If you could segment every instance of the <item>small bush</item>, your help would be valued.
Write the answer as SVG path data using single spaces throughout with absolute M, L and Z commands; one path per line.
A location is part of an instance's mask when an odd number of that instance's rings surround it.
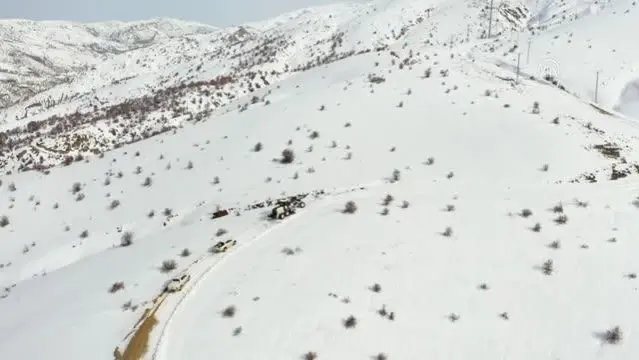
M 86 196 L 82 193 L 78 193 L 75 200 L 79 202 L 80 201 L 82 201 L 85 197 Z
M 345 328 L 347 328 L 347 329 L 356 327 L 357 323 L 357 319 L 352 315 L 351 315 L 342 321 Z
M 534 232 L 540 232 L 541 230 L 541 224 L 539 223 L 537 223 L 530 229 Z
M 543 274 L 546 275 L 552 275 L 552 274 L 554 270 L 554 264 L 552 259 L 549 259 L 542 264 L 541 269 Z
M 392 195 L 388 194 L 387 194 L 385 198 L 383 200 L 383 205 L 386 206 L 390 205 L 391 203 L 394 199 Z
M 318 356 L 316 352 L 308 351 L 310 352 L 305 353 L 302 357 L 303 360 L 315 360 L 319 357 Z
M 382 353 L 378 353 L 377 355 L 373 356 L 373 359 L 376 360 L 387 360 L 388 358 L 386 354 Z
M 442 231 L 442 236 L 448 237 L 452 236 L 453 232 L 453 231 L 451 227 L 447 227 L 444 231 L 443 233 Z
M 425 162 L 424 164 L 429 166 L 434 164 L 435 160 L 433 157 L 429 157 Z
M 604 335 L 604 340 L 609 344 L 617 344 L 622 340 L 623 336 L 622 332 L 619 326 L 615 326 L 615 327 L 611 329 L 606 331 Z
M 0 228 L 3 228 L 9 225 L 10 222 L 8 217 L 5 215 L 4 215 L 0 217 Z
M 15 183 L 10 183 L 8 186 L 8 190 L 11 192 L 15 192 L 17 189 Z
M 259 142 L 254 145 L 253 150 L 255 152 L 260 152 L 263 148 L 263 146 L 261 142 Z
M 233 305 L 226 307 L 221 313 L 223 317 L 229 318 L 234 316 L 236 312 L 236 307 Z
M 120 205 L 120 201 L 116 199 L 115 200 L 111 200 L 113 201 L 109 204 L 109 209 L 112 210 L 116 208 Z
M 552 212 L 557 213 L 563 213 L 564 211 L 563 205 L 560 203 L 552 207 Z
M 402 203 L 401 208 L 405 209 L 409 207 L 410 205 L 411 204 L 407 201 L 405 199 Z
M 80 233 L 79 237 L 80 235 L 80 238 L 86 238 L 90 235 L 89 234 L 88 230 L 84 230 Z
M 395 182 L 399 181 L 401 176 L 401 172 L 397 169 L 395 169 L 392 174 L 392 181 Z
M 81 183 L 77 182 L 75 182 L 72 186 L 71 191 L 74 195 L 81 191 L 82 187 Z
M 161 265 L 161 271 L 167 273 L 177 268 L 177 263 L 176 261 L 171 259 L 166 259 L 168 260 L 164 260 Z
M 556 240 L 547 245 L 549 248 L 554 249 L 559 249 L 561 246 L 560 241 Z
M 124 289 L 124 287 L 125 287 L 123 282 L 117 282 L 113 283 L 109 290 L 110 293 L 114 293 L 120 290 Z
M 186 248 L 182 250 L 180 254 L 181 257 L 187 257 L 191 255 L 191 251 L 187 248 Z
M 188 161 L 186 168 L 188 170 L 193 169 L 194 166 L 192 161 Z
M 524 218 L 527 218 L 534 214 L 533 213 L 530 209 L 524 209 L 520 212 L 520 216 Z
M 456 208 L 455 207 L 453 204 L 447 204 L 445 209 L 447 212 L 451 212 L 455 211 Z
M 383 216 L 387 216 L 389 213 L 390 211 L 386 206 L 381 212 L 380 214 Z
M 293 163 L 295 159 L 295 155 L 292 149 L 288 148 L 282 151 L 282 157 L 280 161 L 283 164 L 288 164 Z
M 241 327 L 236 327 L 233 331 L 233 336 L 239 336 L 242 332 L 242 327 L 240 326 Z
M 146 177 L 143 183 L 142 182 L 142 186 L 146 187 L 150 187 L 152 184 L 152 179 L 150 177 Z
M 376 283 L 370 287 L 370 290 L 376 293 L 379 293 L 381 290 L 381 285 L 377 283 Z
M 216 237 L 220 237 L 228 233 L 228 231 L 227 230 L 223 228 L 219 228 L 216 232 Z
M 125 247 L 132 245 L 133 241 L 133 233 L 128 231 L 121 236 L 120 246 Z
M 566 224 L 568 220 L 568 219 L 567 215 L 563 214 L 554 219 L 554 222 L 560 225 Z
M 348 201 L 345 205 L 344 210 L 343 208 L 343 213 L 350 214 L 352 214 L 356 212 L 357 210 L 357 206 L 354 201 Z
M 319 132 L 317 131 L 312 131 L 310 135 L 309 136 L 310 139 L 315 139 L 319 137 Z

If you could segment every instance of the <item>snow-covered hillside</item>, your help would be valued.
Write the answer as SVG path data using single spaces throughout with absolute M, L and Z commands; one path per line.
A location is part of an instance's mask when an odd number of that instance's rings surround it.
M 639 116 L 628 110 L 638 99 L 632 95 L 634 47 L 620 47 L 639 21 L 633 1 L 606 3 L 496 3 L 492 18 L 496 23 L 487 38 L 487 4 L 463 1 L 387 0 L 361 5 L 346 4 L 302 10 L 260 23 L 190 35 L 170 34 L 156 44 L 112 56 L 74 79 L 3 110 L 6 121 L 0 143 L 5 166 L 0 186 L 0 354 L 9 359 L 333 359 L 633 359 L 639 355 L 634 329 L 639 326 L 636 255 L 639 251 Z M 267 219 L 275 199 L 304 193 L 306 206 L 280 220 Z M 27 102 L 74 93 L 78 94 L 15 121 Z M 51 166 L 56 155 L 72 160 L 44 171 L 15 171 L 29 155 Z M 166 282 L 182 273 L 191 275 L 181 292 L 163 292 Z M 597 102 L 592 96 L 586 74 L 602 66 Z M 237 240 L 227 253 L 214 253 L 216 242 Z M 110 71 L 123 79 L 113 84 L 106 75 Z M 91 155 L 96 143 L 104 145 Z

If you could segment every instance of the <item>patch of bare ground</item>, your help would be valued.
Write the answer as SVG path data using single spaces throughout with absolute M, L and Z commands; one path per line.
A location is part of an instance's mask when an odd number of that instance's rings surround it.
M 141 360 L 149 349 L 149 344 L 148 344 L 151 332 L 158 323 L 155 314 L 159 308 L 165 297 L 159 299 L 155 299 L 160 301 L 150 309 L 145 309 L 144 313 L 136 325 L 137 327 L 134 333 L 123 352 L 120 351 L 118 346 L 114 351 L 114 360 Z

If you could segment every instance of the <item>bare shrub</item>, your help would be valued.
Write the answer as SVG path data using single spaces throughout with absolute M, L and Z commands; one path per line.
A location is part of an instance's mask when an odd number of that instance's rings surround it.
M 302 357 L 303 360 L 315 360 L 319 357 L 318 356 L 316 352 L 308 351 L 310 352 L 305 353 Z
M 125 247 L 132 245 L 133 241 L 133 233 L 129 231 L 126 231 L 121 237 L 120 246 Z
M 373 285 L 372 285 L 369 289 L 374 292 L 377 293 L 381 292 L 381 288 L 382 289 L 380 284 L 376 283 Z
M 263 148 L 263 146 L 261 142 L 259 142 L 254 145 L 253 150 L 255 152 L 260 152 Z
M 151 177 L 146 177 L 143 183 L 142 182 L 142 186 L 146 187 L 150 187 L 152 185 L 152 181 Z
M 543 172 L 547 172 L 549 169 L 549 165 L 547 164 L 545 164 L 539 169 Z
M 552 259 L 549 259 L 542 264 L 541 269 L 543 274 L 546 275 L 552 275 L 552 274 L 554 270 L 554 264 Z
M 319 132 L 317 131 L 312 131 L 310 135 L 309 136 L 310 139 L 315 139 L 319 137 Z
M 352 214 L 356 212 L 357 210 L 357 206 L 355 202 L 353 201 L 348 201 L 345 205 L 345 206 L 342 212 L 348 214 Z
M 611 329 L 606 331 L 603 337 L 606 343 L 611 344 L 617 344 L 622 340 L 623 336 L 623 334 L 619 326 L 615 326 L 615 327 Z
M 191 251 L 187 248 L 185 248 L 181 251 L 180 256 L 183 257 L 187 257 L 191 255 Z
M 530 229 L 534 232 L 540 232 L 541 230 L 541 224 L 539 223 L 537 223 Z
M 383 205 L 386 206 L 390 205 L 394 198 L 392 195 L 388 194 L 387 194 L 383 200 Z
M 566 224 L 568 220 L 568 219 L 567 215 L 563 214 L 554 219 L 554 222 L 560 225 Z
M 451 204 L 447 204 L 445 208 L 446 213 L 447 212 L 452 212 L 456 210 L 455 205 Z
M 560 203 L 552 207 L 552 212 L 557 213 L 563 213 L 564 211 L 563 204 Z
M 453 232 L 452 228 L 451 227 L 447 227 L 441 234 L 443 236 L 448 237 L 452 236 Z
M 89 234 L 88 230 L 84 230 L 80 233 L 79 237 L 80 235 L 80 238 L 86 238 L 90 235 Z
M 109 205 L 109 209 L 112 210 L 116 208 L 120 205 L 120 201 L 116 199 L 114 201 L 113 199 Z
M 559 249 L 561 246 L 560 241 L 556 240 L 547 245 L 549 248 L 554 249 Z
M 429 157 L 424 163 L 425 165 L 429 165 L 429 166 L 434 164 L 435 160 L 433 157 Z
M 343 320 L 343 326 L 348 329 L 356 327 L 357 323 L 357 319 L 352 315 L 350 315 L 350 316 Z
M 520 215 L 521 217 L 526 218 L 530 217 L 533 213 L 530 209 L 523 209 L 522 211 L 521 209 Z
M 233 305 L 231 305 L 223 309 L 221 313 L 223 317 L 228 317 L 226 318 L 234 317 L 234 316 L 236 313 L 236 307 Z
M 284 149 L 281 154 L 282 155 L 282 159 L 281 157 L 280 161 L 283 164 L 288 164 L 293 163 L 295 159 L 295 155 L 292 149 L 288 148 L 286 149 Z
M 82 186 L 81 183 L 77 182 L 76 182 L 72 184 L 71 191 L 73 195 L 74 195 L 81 191 L 82 190 Z
M 0 228 L 3 228 L 9 225 L 10 223 L 9 218 L 5 215 L 4 215 L 0 217 Z
M 227 230 L 223 228 L 219 228 L 216 232 L 216 237 L 220 237 L 228 233 L 228 231 Z
M 411 204 L 407 201 L 405 199 L 402 203 L 401 208 L 405 209 L 409 207 L 410 205 Z
M 240 326 L 241 327 L 236 327 L 233 331 L 233 336 L 239 336 L 242 332 L 242 327 Z
M 85 197 L 86 196 L 82 193 L 78 193 L 75 199 L 75 200 L 79 202 L 80 201 L 82 201 Z
M 165 273 L 167 273 L 176 269 L 177 267 L 177 263 L 176 261 L 171 259 L 166 259 L 168 260 L 164 260 L 161 265 L 161 271 Z
M 295 255 L 295 251 L 293 249 L 286 247 L 281 250 L 281 254 L 282 253 L 286 255 Z
M 117 282 L 113 283 L 109 290 L 110 293 L 114 293 L 120 290 L 124 289 L 124 287 L 125 287 L 123 282 Z
M 388 358 L 386 354 L 384 353 L 378 353 L 377 355 L 373 356 L 373 359 L 376 360 L 387 360 Z
M 393 182 L 395 182 L 399 181 L 401 176 L 401 172 L 397 169 L 395 169 L 392 174 L 392 176 L 391 178 Z
M 192 161 L 188 161 L 186 168 L 188 170 L 193 169 L 194 166 Z
M 8 185 L 8 190 L 11 192 L 15 192 L 17 189 L 15 183 L 14 184 L 13 182 Z

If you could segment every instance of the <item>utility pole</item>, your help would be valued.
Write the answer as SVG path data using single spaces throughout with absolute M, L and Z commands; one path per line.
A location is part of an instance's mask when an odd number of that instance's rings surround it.
M 526 64 L 529 64 L 530 58 L 530 51 L 532 39 L 532 37 L 531 36 L 528 40 L 527 55 Z
M 516 79 L 516 83 L 518 83 L 519 76 L 520 70 L 520 60 L 521 52 L 518 53 L 517 62 Z
M 489 39 L 491 37 L 492 19 L 493 4 L 493 0 L 491 0 L 490 3 L 489 21 L 488 36 Z
M 598 100 L 598 91 L 599 75 L 599 71 L 596 72 L 596 76 L 595 93 L 595 102 L 599 101 Z

